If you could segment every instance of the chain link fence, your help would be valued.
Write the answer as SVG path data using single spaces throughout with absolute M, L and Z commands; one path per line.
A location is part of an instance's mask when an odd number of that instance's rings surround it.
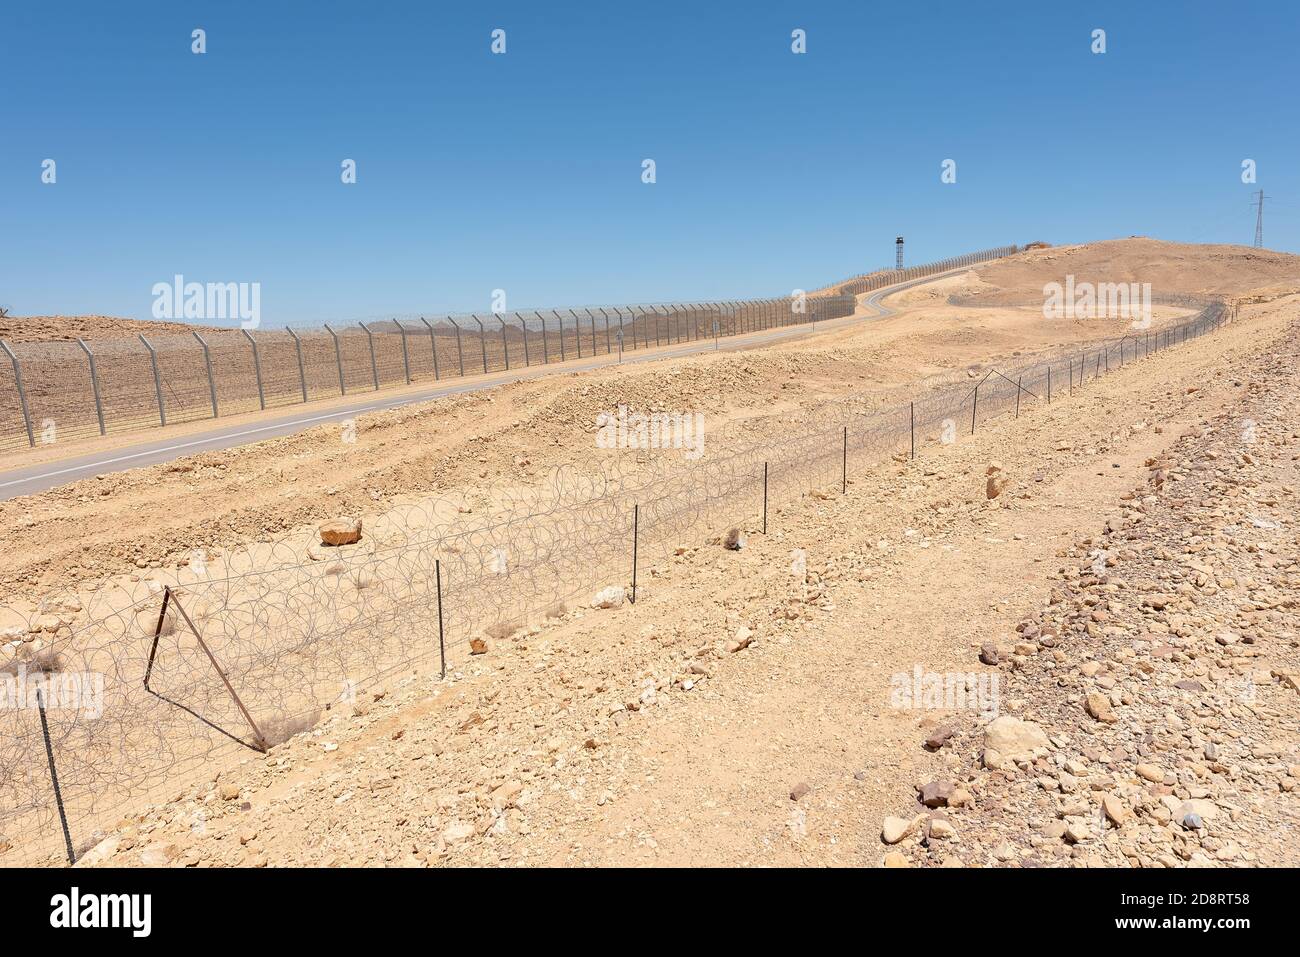
M 861 276 L 807 296 L 725 302 L 616 306 L 461 316 L 392 318 L 363 323 L 296 329 L 203 331 L 100 341 L 0 342 L 0 450 L 278 408 L 414 383 L 435 381 L 722 338 L 850 316 L 856 308 L 855 296 L 892 284 L 1007 255 L 1017 249 L 1009 246 L 897 271 L 889 270 Z

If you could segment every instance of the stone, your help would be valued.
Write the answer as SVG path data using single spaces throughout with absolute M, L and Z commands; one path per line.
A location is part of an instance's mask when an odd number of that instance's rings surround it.
M 1165 772 L 1157 766 L 1147 763 L 1139 763 L 1135 769 L 1138 776 L 1149 782 L 1156 783 L 1164 783 Z
M 997 645 L 992 643 L 984 643 L 981 647 L 979 656 L 979 660 L 986 665 L 997 665 L 999 661 L 1000 655 Z
M 1102 804 L 1105 815 L 1116 827 L 1123 827 L 1130 817 L 1130 813 L 1121 800 L 1116 795 L 1108 794 L 1102 797 Z
M 727 652 L 734 653 L 749 647 L 753 639 L 753 634 L 751 629 L 742 625 L 737 630 L 733 639 L 727 642 L 724 647 Z
M 884 843 L 892 845 L 898 843 L 915 832 L 916 829 L 927 817 L 923 814 L 911 819 L 907 819 L 891 816 L 885 817 L 882 828 L 882 839 Z
M 799 782 L 790 790 L 789 794 L 790 800 L 798 802 L 803 797 L 810 793 L 812 789 L 806 782 Z
M 883 866 L 886 868 L 905 868 L 911 866 L 905 855 L 898 851 L 891 851 L 883 858 Z
M 625 592 L 623 588 L 618 586 L 609 586 L 596 593 L 591 602 L 591 607 L 599 609 L 606 609 L 620 607 L 625 603 Z
M 925 807 L 935 808 L 947 806 L 954 787 L 951 782 L 943 781 L 937 781 L 924 784 L 920 790 L 920 801 Z
M 986 480 L 986 498 L 990 500 L 997 498 L 1005 489 L 1007 485 L 1007 479 L 1000 474 L 989 475 Z
M 481 638 L 475 637 L 470 639 L 470 655 L 482 655 L 486 653 L 488 649 L 487 642 Z
M 362 523 L 360 519 L 334 519 L 320 525 L 318 531 L 322 544 L 330 546 L 340 546 L 358 543 L 362 536 Z
M 988 724 L 985 728 L 985 751 L 993 750 L 1003 761 L 1031 760 L 1034 756 L 1034 751 L 1050 749 L 1050 743 L 1046 734 L 1037 724 L 1004 714 Z
M 1100 693 L 1091 693 L 1086 696 L 1085 707 L 1088 714 L 1098 721 L 1105 723 L 1115 723 L 1118 719 L 1114 714 L 1110 700 L 1107 696 Z
M 219 787 L 218 791 L 220 799 L 224 801 L 234 801 L 238 799 L 240 795 L 240 789 L 238 785 L 231 783 L 222 783 Z
M 737 528 L 730 528 L 724 537 L 723 544 L 726 549 L 738 551 L 744 547 L 746 540 L 744 534 Z
M 943 840 L 954 838 L 956 834 L 955 829 L 949 820 L 937 818 L 930 821 L 929 832 L 929 838 Z
M 933 731 L 926 739 L 924 744 L 927 749 L 932 751 L 936 751 L 942 748 L 955 733 L 955 728 L 950 725 L 943 725 Z

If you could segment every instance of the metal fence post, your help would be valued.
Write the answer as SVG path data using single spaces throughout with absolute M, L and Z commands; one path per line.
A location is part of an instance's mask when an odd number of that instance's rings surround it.
M 458 357 L 459 373 L 461 377 L 465 376 L 461 331 L 459 326 L 452 317 L 448 316 L 448 320 L 453 326 L 455 330 Z
M 596 328 L 595 318 L 590 309 L 585 310 L 590 321 L 591 329 L 591 342 L 592 346 L 591 353 L 594 357 L 597 353 Z
M 394 319 L 394 323 L 398 330 L 401 341 L 405 380 L 408 385 L 412 382 L 411 376 L 408 345 L 407 345 L 405 329 L 401 324 L 400 320 Z
M 160 420 L 162 426 L 166 425 L 166 418 L 163 395 L 156 351 L 144 336 L 140 333 L 139 338 L 149 351 Z
M 501 333 L 503 344 L 503 348 L 506 372 L 510 368 L 508 347 L 507 328 L 505 321 L 499 316 L 494 316 L 501 325 Z
M 632 586 L 631 599 L 630 600 L 633 605 L 636 601 L 637 579 L 637 569 L 639 526 L 639 504 L 635 504 L 634 509 L 633 549 Z
M 346 395 L 346 389 L 341 357 L 341 347 L 339 337 L 326 322 L 323 326 L 333 339 L 336 355 L 336 361 L 340 391 L 341 395 Z
M 79 338 L 76 340 L 87 356 L 89 361 L 89 368 L 93 394 L 95 402 L 100 435 L 106 434 L 105 421 L 97 370 L 96 359 L 94 354 L 83 340 Z
M 302 400 L 305 404 L 308 400 L 307 389 L 305 378 L 305 368 L 303 360 L 301 341 L 296 333 L 290 328 L 286 327 L 286 331 L 289 333 L 295 344 L 296 355 L 300 376 L 300 384 Z
M 604 320 L 605 328 L 605 335 L 607 350 L 607 355 L 612 352 L 609 318 L 604 308 L 599 308 L 599 311 Z
M 75 865 L 76 859 L 56 769 L 47 718 L 43 690 L 37 687 L 36 698 L 54 795 L 62 829 L 67 857 L 70 865 Z
M 260 408 L 264 411 L 266 406 L 260 361 L 260 355 L 258 347 L 250 332 L 246 329 L 242 329 L 243 334 L 248 340 L 252 348 Z
M 437 596 L 437 603 L 439 634 L 439 647 L 441 666 L 441 677 L 446 678 L 446 664 L 444 630 L 443 600 L 441 574 L 440 560 L 435 559 L 435 569 Z
M 581 346 L 582 340 L 580 324 L 580 320 L 573 309 L 567 311 L 574 318 L 575 324 L 575 341 L 579 359 L 582 358 Z
M 915 404 L 913 400 L 910 404 L 910 458 L 915 460 Z
M 215 381 L 209 347 L 206 341 L 196 330 L 191 333 L 202 347 L 204 355 L 213 419 L 219 417 L 217 395 L 215 385 Z
M 424 317 L 420 317 L 420 320 L 428 330 L 431 344 L 431 351 L 436 382 L 440 378 L 437 354 L 436 339 L 433 327 Z
M 842 493 L 846 493 L 847 487 L 847 425 L 843 430 L 842 472 Z
M 33 426 L 30 417 L 27 399 L 19 360 L 8 344 L 0 339 L 0 348 L 9 356 L 14 370 L 16 389 L 18 393 L 22 413 L 30 446 L 35 447 Z
M 372 378 L 375 391 L 380 389 L 377 369 L 377 365 L 373 334 L 369 328 L 362 322 L 357 323 L 367 335 L 372 369 Z
M 563 318 L 557 310 L 552 310 L 552 314 L 556 317 L 559 327 L 559 337 L 561 352 L 561 363 L 567 360 L 566 348 L 564 339 Z
M 27 391 L 22 384 L 22 367 L 18 363 L 18 357 L 4 340 L 0 338 L 0 346 L 13 364 L 13 381 L 18 390 L 18 403 L 22 408 L 22 423 L 27 426 L 27 444 L 36 449 L 36 435 L 31 429 L 31 414 L 27 409 Z
M 485 341 L 485 328 L 481 320 L 475 315 L 470 316 L 478 324 L 480 332 L 480 341 L 482 362 L 482 366 L 484 374 L 488 372 Z
M 526 322 L 521 316 L 518 319 L 522 333 L 525 356 L 526 367 L 530 367 L 531 363 L 529 350 L 528 333 Z
M 543 339 L 544 361 L 544 365 L 549 363 L 549 347 L 547 334 L 545 317 L 540 312 L 535 310 L 534 313 L 539 319 L 541 326 Z

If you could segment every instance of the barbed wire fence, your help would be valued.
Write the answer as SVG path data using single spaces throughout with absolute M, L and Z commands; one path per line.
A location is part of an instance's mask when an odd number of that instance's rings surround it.
M 1007 246 L 913 267 L 869 273 L 804 296 L 723 302 L 633 305 L 426 317 L 414 316 L 279 330 L 197 329 L 190 334 L 140 335 L 132 339 L 0 343 L 0 450 L 242 414 L 403 386 L 657 348 L 733 337 L 782 327 L 806 325 L 853 314 L 857 294 L 1011 254 L 1017 247 Z
M 505 639 L 563 609 L 591 605 L 593 595 L 613 586 L 623 595 L 638 587 L 634 568 L 668 560 L 678 546 L 697 544 L 728 527 L 766 528 L 768 510 L 817 488 L 846 488 L 849 476 L 891 457 L 903 462 L 972 433 L 995 417 L 1054 402 L 1117 368 L 1211 332 L 1231 316 L 1231 307 L 1222 302 L 1166 297 L 1201 311 L 1183 320 L 985 371 L 979 379 L 945 383 L 906 402 L 863 413 L 847 402 L 820 408 L 774 441 L 768 436 L 693 460 L 673 455 L 618 457 L 594 471 L 563 467 L 532 488 L 493 489 L 487 511 L 470 509 L 461 493 L 398 506 L 367 526 L 363 541 L 304 558 L 301 542 L 263 544 L 230 554 L 219 574 L 187 569 L 168 581 L 119 582 L 91 593 L 46 600 L 34 613 L 0 609 L 10 626 L 1 638 L 0 687 L 9 705 L 0 711 L 0 864 L 57 863 L 81 855 L 124 815 L 167 800 L 237 754 L 256 754 L 313 725 L 325 709 L 398 676 L 419 672 L 444 675 L 466 661 L 474 638 Z

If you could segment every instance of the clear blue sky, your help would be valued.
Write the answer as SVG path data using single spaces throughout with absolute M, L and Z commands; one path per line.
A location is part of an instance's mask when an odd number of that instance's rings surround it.
M 263 323 L 487 309 L 492 289 L 505 288 L 509 307 L 779 295 L 891 263 L 895 234 L 905 234 L 910 262 L 1039 237 L 1057 243 L 1142 234 L 1181 241 L 1252 242 L 1251 191 L 1265 189 L 1265 244 L 1300 251 L 1300 132 L 1296 126 L 1300 21 L 1295 2 L 964 3 L 794 2 L 509 3 L 427 2 L 7 2 L 0 13 L 0 301 L 16 314 L 85 313 L 148 316 L 152 285 L 182 272 L 188 280 L 261 282 Z M 1257 161 L 1259 188 L 1240 182 L 1242 159 Z M 490 31 L 507 30 L 507 54 L 491 55 Z M 357 160 L 358 184 L 339 182 L 344 158 Z M 207 30 L 207 54 L 189 52 L 194 27 Z M 807 54 L 790 52 L 792 29 L 807 30 Z M 57 160 L 57 184 L 39 182 L 44 158 Z M 1107 53 L 1090 53 L 1092 29 L 1107 30 Z M 657 161 L 657 184 L 641 183 L 642 159 Z M 957 184 L 940 183 L 940 163 L 956 160 Z

